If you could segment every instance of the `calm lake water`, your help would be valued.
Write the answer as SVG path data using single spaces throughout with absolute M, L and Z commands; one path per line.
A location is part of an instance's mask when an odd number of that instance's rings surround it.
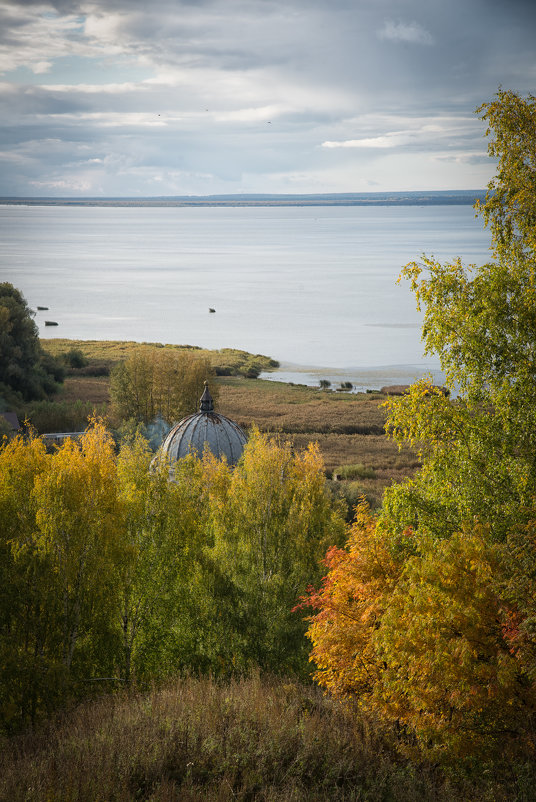
M 459 256 L 467 263 L 483 263 L 489 259 L 489 237 L 471 206 L 343 207 L 275 207 L 198 208 L 0 206 L 0 281 L 9 281 L 22 290 L 31 307 L 48 306 L 49 310 L 35 314 L 41 337 L 128 340 L 197 345 L 210 348 L 232 347 L 269 355 L 283 363 L 281 372 L 273 377 L 316 384 L 319 377 L 353 381 L 358 385 L 373 387 L 392 381 L 407 381 L 438 365 L 432 360 L 423 361 L 419 314 L 407 283 L 396 284 L 401 267 L 425 253 L 447 261 Z M 44 319 L 58 321 L 58 327 L 44 327 Z

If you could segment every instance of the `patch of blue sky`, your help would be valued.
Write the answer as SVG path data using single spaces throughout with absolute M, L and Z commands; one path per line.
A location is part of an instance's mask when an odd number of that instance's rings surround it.
M 148 68 L 137 65 L 126 59 L 122 60 L 116 59 L 107 61 L 71 55 L 55 58 L 46 72 L 34 73 L 30 66 L 20 66 L 4 75 L 11 83 L 41 85 L 76 85 L 81 84 L 104 85 L 112 83 L 140 82 L 151 77 L 152 73 Z

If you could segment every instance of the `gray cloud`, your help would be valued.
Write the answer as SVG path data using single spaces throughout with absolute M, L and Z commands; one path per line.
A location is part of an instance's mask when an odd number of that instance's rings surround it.
M 435 41 L 432 35 L 417 22 L 395 22 L 391 20 L 385 22 L 384 26 L 378 33 L 379 38 L 395 42 L 404 42 L 423 45 L 433 45 Z
M 525 93 L 533 90 L 536 78 L 534 47 L 536 12 L 533 3 L 516 0 L 507 5 L 494 0 L 450 0 L 279 0 L 156 0 L 149 6 L 145 0 L 24 0 L 0 0 L 0 124 L 1 194 L 62 194 L 162 194 L 227 191 L 354 191 L 371 187 L 382 189 L 483 187 L 493 167 L 484 156 L 483 126 L 473 114 L 475 107 L 492 96 L 499 84 Z

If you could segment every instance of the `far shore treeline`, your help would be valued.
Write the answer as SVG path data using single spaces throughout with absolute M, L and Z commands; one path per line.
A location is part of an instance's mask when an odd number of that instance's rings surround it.
M 473 205 L 477 201 L 483 201 L 487 192 L 482 190 L 460 190 L 456 191 L 342 193 L 302 194 L 244 194 L 193 196 L 170 196 L 138 198 L 104 197 L 87 198 L 73 197 L 0 197 L 0 204 L 23 205 L 98 206 L 242 206 L 363 206 L 454 205 Z
M 69 439 L 52 451 L 32 430 L 4 438 L 0 453 L 0 721 L 4 748 L 0 763 L 0 797 L 12 799 L 133 799 L 458 800 L 524 802 L 535 798 L 536 763 L 536 98 L 501 89 L 477 111 L 488 126 L 489 154 L 498 161 L 497 172 L 475 207 L 493 237 L 490 262 L 470 268 L 425 256 L 401 269 L 424 314 L 424 352 L 437 356 L 455 399 L 422 379 L 402 395 L 388 398 L 382 413 L 391 445 L 410 450 L 414 461 L 398 482 L 392 476 L 375 504 L 361 494 L 350 511 L 335 486 L 348 478 L 326 470 L 321 441 L 312 444 L 309 428 L 287 436 L 303 402 L 310 420 L 346 406 L 350 417 L 370 401 L 318 388 L 271 388 L 270 393 L 288 393 L 278 410 L 280 432 L 250 424 L 244 455 L 234 469 L 206 453 L 177 461 L 170 482 L 169 465 L 154 461 L 145 428 L 168 401 L 168 418 L 182 415 L 206 377 L 214 381 L 217 400 L 249 411 L 247 386 L 264 388 L 258 379 L 217 372 L 209 356 L 192 348 L 135 349 L 107 369 L 111 407 L 123 422 L 113 430 L 97 409 L 80 440 Z M 11 354 L 0 375 L 4 403 L 47 399 L 69 367 L 64 356 L 44 353 L 22 294 L 4 283 L 0 297 L 1 346 Z M 76 347 L 69 352 L 70 367 L 83 371 L 85 354 Z M 370 467 L 348 465 L 348 474 L 368 482 Z M 240 351 L 243 368 L 257 358 Z M 385 437 L 370 430 L 363 437 Z

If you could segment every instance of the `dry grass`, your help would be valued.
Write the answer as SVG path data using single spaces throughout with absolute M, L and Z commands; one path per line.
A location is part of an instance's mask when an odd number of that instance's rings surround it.
M 412 475 L 419 465 L 416 455 L 408 449 L 399 452 L 398 446 L 383 434 L 385 421 L 384 398 L 365 394 L 336 393 L 266 381 L 250 381 L 235 379 L 225 381 L 221 387 L 219 409 L 245 428 L 255 424 L 264 431 L 280 433 L 299 449 L 305 449 L 310 442 L 318 443 L 323 456 L 328 477 L 341 466 L 359 463 L 373 471 L 375 477 L 361 480 L 358 487 L 345 487 L 348 483 L 340 482 L 337 491 L 352 503 L 361 495 L 366 495 L 373 508 L 379 506 L 384 490 L 394 482 L 399 482 Z
M 490 800 L 501 802 L 525 799 L 517 779 L 510 779 L 508 787 L 495 782 L 488 795 L 486 785 L 490 779 L 463 787 L 425 766 L 416 766 L 398 756 L 394 736 L 368 724 L 360 714 L 351 715 L 314 688 L 278 680 L 262 680 L 256 677 L 222 684 L 207 678 L 178 680 L 161 691 L 130 697 L 109 697 L 82 706 L 65 717 L 63 722 L 49 723 L 40 731 L 5 742 L 0 759 L 0 798 L 12 802 L 73 802 L 109 802 L 193 800 L 207 802 L 229 800 L 280 802 L 357 800 L 403 802 L 446 802 Z
M 98 406 L 110 403 L 109 379 L 106 377 L 69 377 L 65 379 L 63 386 L 57 396 L 57 400 L 71 402 L 78 400 L 88 401 Z
M 291 433 L 301 433 L 382 434 L 385 416 L 378 400 L 365 395 L 341 394 L 265 381 L 250 382 L 245 384 L 236 380 L 232 383 L 227 381 L 222 387 L 220 406 L 224 413 L 247 426 L 254 422 L 261 428 Z

